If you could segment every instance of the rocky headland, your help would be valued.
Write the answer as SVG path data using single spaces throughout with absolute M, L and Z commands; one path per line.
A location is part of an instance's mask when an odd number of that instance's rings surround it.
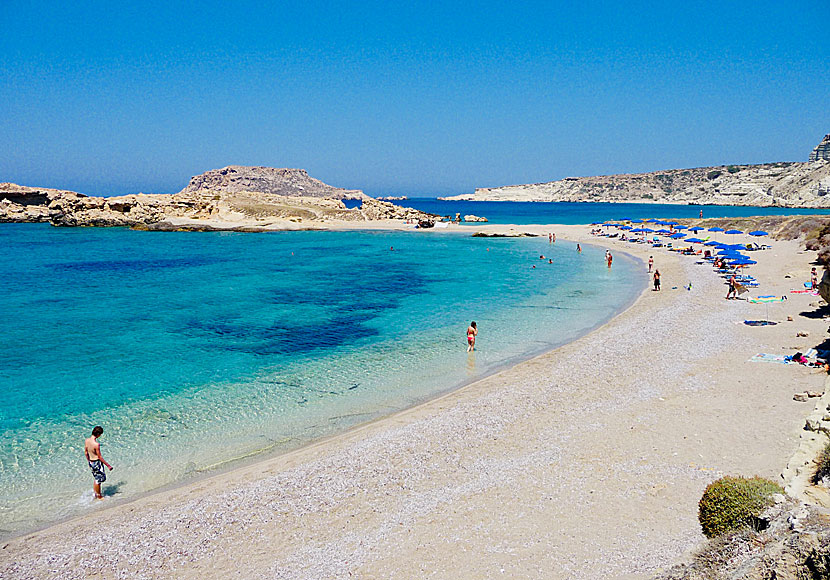
M 624 174 L 589 177 L 570 177 L 550 182 L 476 189 L 474 193 L 442 198 L 446 200 L 496 201 L 592 202 L 670 203 L 683 204 L 771 206 L 830 208 L 830 134 L 811 153 L 808 162 L 782 162 L 751 165 L 726 165 L 685 169 L 674 169 L 636 174 Z
M 337 188 L 310 177 L 305 170 L 258 167 L 229 166 L 193 177 L 185 188 L 175 194 L 137 194 L 109 197 L 96 197 L 70 191 L 22 186 L 11 183 L 0 183 L 0 222 L 48 222 L 56 226 L 73 226 L 128 227 L 158 230 L 226 230 L 255 231 L 267 229 L 294 229 L 318 227 L 332 221 L 356 222 L 394 219 L 403 220 L 428 220 L 436 216 L 369 197 L 361 191 Z M 361 200 L 360 207 L 347 208 L 343 199 Z

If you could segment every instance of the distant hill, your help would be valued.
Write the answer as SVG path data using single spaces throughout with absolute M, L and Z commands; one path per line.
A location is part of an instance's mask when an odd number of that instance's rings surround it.
M 211 170 L 191 178 L 189 183 L 179 194 L 243 193 L 256 192 L 291 197 L 317 197 L 333 199 L 361 199 L 366 197 L 361 190 L 349 190 L 331 186 L 309 176 L 305 169 L 279 168 L 231 165 L 220 169 Z
M 475 189 L 475 193 L 442 198 L 446 200 L 503 201 L 629 202 L 800 207 L 830 207 L 830 134 L 811 153 L 809 162 L 783 162 L 752 165 L 727 165 L 687 169 L 675 169 L 637 174 L 624 174 L 590 177 L 570 177 L 552 182 Z

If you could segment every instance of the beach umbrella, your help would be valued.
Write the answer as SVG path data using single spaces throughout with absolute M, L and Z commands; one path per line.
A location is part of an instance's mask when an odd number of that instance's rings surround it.
M 681 225 L 675 225 L 674 229 L 676 230 L 680 230 L 687 229 L 687 226 Z
M 618 222 L 619 221 L 632 221 L 631 218 L 626 217 L 624 218 L 619 218 Z
M 708 231 L 713 232 L 723 232 L 724 230 L 723 228 L 715 227 L 711 228 L 710 227 Z
M 670 236 L 673 239 L 679 239 L 684 237 L 688 234 L 680 233 L 676 233 Z
M 665 221 L 660 223 L 664 224 L 662 225 L 677 226 L 678 224 L 678 222 L 670 221 Z
M 632 220 L 628 220 L 632 223 L 640 224 L 644 222 L 643 221 L 642 219 L 634 219 Z
M 744 232 L 740 230 L 735 229 L 731 229 L 726 231 L 725 230 L 725 234 L 734 235 L 739 234 L 743 234 Z
M 619 229 L 624 230 L 631 230 L 632 228 L 632 226 L 624 225 L 620 226 L 619 225 Z
M 654 230 L 650 228 L 643 228 L 643 231 L 647 233 L 655 233 L 655 230 Z
M 759 236 L 764 236 L 768 235 L 768 233 L 764 231 L 758 230 L 750 232 L 749 231 L 749 235 L 758 237 Z
M 771 295 L 765 296 L 760 296 L 756 298 L 749 297 L 747 302 L 754 303 L 764 303 L 766 307 L 766 316 L 767 322 L 769 319 L 769 303 L 780 302 L 784 301 L 785 297 L 779 297 Z
M 661 229 L 656 232 L 657 233 L 665 235 L 668 235 L 674 233 L 669 230 L 665 229 Z
M 602 222 L 592 222 L 591 225 L 602 225 Z
M 705 243 L 706 246 L 720 246 L 721 244 L 722 243 L 713 240 Z
M 688 228 L 689 230 L 694 232 L 697 233 L 697 232 L 706 229 L 704 228 L 699 226 L 696 226 Z
M 691 237 L 693 238 L 687 238 L 686 242 L 687 241 L 691 243 L 703 243 L 703 240 L 697 238 Z

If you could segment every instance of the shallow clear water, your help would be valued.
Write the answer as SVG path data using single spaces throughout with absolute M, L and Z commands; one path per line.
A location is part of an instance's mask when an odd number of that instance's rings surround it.
M 567 241 L 549 245 L 547 239 L 488 239 L 434 232 L 290 232 L 264 234 L 135 232 L 122 229 L 62 229 L 39 224 L 0 224 L 0 340 L 3 350 L 0 367 L 0 534 L 8 535 L 84 511 L 91 502 L 91 476 L 83 457 L 83 441 L 95 424 L 103 425 L 102 453 L 115 467 L 104 490 L 123 499 L 191 477 L 256 453 L 280 451 L 412 405 L 582 335 L 629 304 L 645 283 L 639 264 L 619 254 L 611 271 L 604 266 L 604 249 L 585 246 L 582 255 Z M 481 329 L 477 352 L 465 353 L 465 329 L 473 318 Z
M 830 209 L 765 207 L 627 203 L 526 202 L 498 202 L 440 201 L 433 198 L 412 198 L 407 200 L 393 202 L 399 205 L 411 207 L 427 212 L 440 215 L 471 214 L 486 217 L 490 223 L 505 224 L 588 224 L 593 222 L 626 218 L 636 219 L 655 218 L 698 218 L 702 210 L 704 218 L 779 215 L 830 214 Z

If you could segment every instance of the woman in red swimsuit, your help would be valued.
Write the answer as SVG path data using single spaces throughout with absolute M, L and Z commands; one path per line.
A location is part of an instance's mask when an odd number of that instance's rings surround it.
M 475 344 L 477 333 L 477 326 L 475 321 L 472 321 L 470 325 L 467 330 L 467 341 L 468 343 L 467 352 L 473 351 L 475 348 Z

